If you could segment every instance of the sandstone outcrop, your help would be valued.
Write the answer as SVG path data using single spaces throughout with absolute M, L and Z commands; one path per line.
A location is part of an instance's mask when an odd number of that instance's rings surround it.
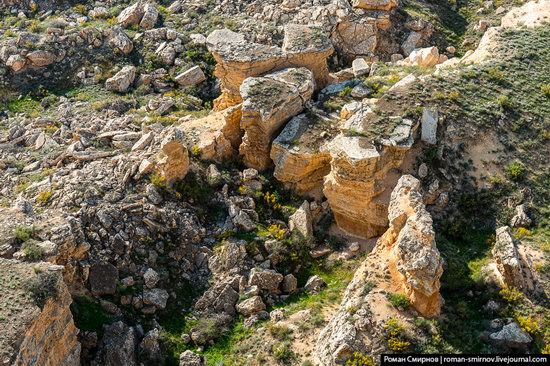
M 320 28 L 309 26 L 290 25 L 285 28 L 285 38 L 283 42 L 283 48 L 248 42 L 244 41 L 244 37 L 227 30 L 223 31 L 223 35 L 218 31 L 208 37 L 207 44 L 217 62 L 215 74 L 221 81 L 222 95 L 216 102 L 215 108 L 221 110 L 233 105 L 239 104 L 242 100 L 240 92 L 240 87 L 244 80 L 250 77 L 257 77 L 272 72 L 291 67 L 304 67 L 309 69 L 314 75 L 317 87 L 321 88 L 327 83 L 328 74 L 327 57 L 333 53 L 332 43 Z
M 381 10 L 388 11 L 392 10 L 397 7 L 398 3 L 396 0 L 353 0 L 352 3 L 353 7 L 368 10 Z
M 435 234 L 433 229 L 431 216 L 426 209 L 423 200 L 420 181 L 408 174 L 399 179 L 398 183 L 392 193 L 389 208 L 389 228 L 379 240 L 375 250 L 389 250 L 390 263 L 394 263 L 399 275 L 394 280 L 398 282 L 408 297 L 413 307 L 425 317 L 431 317 L 439 315 L 441 309 L 440 278 L 443 272 L 443 261 L 436 247 Z
M 319 196 L 322 190 L 324 176 L 330 172 L 330 154 L 326 148 L 326 144 L 330 141 L 332 129 L 331 120 L 320 116 L 309 114 L 301 114 L 289 121 L 282 131 L 273 142 L 270 155 L 275 165 L 274 176 L 286 186 L 303 195 Z
M 170 185 L 176 181 L 185 178 L 189 169 L 189 154 L 187 149 L 182 141 L 181 131 L 175 130 L 172 137 L 172 134 L 164 140 L 161 146 L 161 151 L 159 159 L 158 166 L 160 168 L 160 172 L 165 179 L 166 183 Z
M 242 140 L 243 133 L 240 126 L 241 116 L 241 105 L 236 105 L 221 111 L 214 112 L 205 117 L 183 123 L 179 128 L 184 132 L 186 142 L 188 149 L 198 148 L 200 160 L 222 162 L 230 161 L 238 155 L 238 150 Z
M 375 356 L 387 352 L 387 336 L 384 329 L 386 323 L 391 317 L 403 323 L 410 322 L 412 318 L 388 303 L 387 292 L 403 291 L 408 295 L 412 305 L 424 316 L 436 315 L 440 309 L 439 281 L 442 271 L 442 260 L 435 246 L 431 215 L 425 209 L 420 192 L 420 183 L 415 177 L 404 175 L 399 181 L 391 196 L 391 202 L 389 212 L 390 228 L 378 241 L 375 248 L 357 269 L 352 280 L 346 289 L 339 309 L 319 335 L 316 344 L 314 354 L 316 361 L 323 366 L 335 366 L 344 364 L 356 352 Z
M 0 288 L 4 294 L 8 294 L 7 302 L 0 301 L 0 317 L 4 321 L 10 320 L 10 326 L 2 327 L 2 337 L 0 337 L 0 365 L 29 365 L 33 364 L 49 366 L 60 365 L 80 365 L 80 344 L 77 338 L 78 330 L 75 326 L 70 308 L 72 301 L 71 297 L 60 273 L 50 271 L 46 263 L 35 265 L 0 258 Z M 34 270 L 36 268 L 45 271 L 37 275 Z
M 241 127 L 245 132 L 239 151 L 246 165 L 262 171 L 273 165 L 270 157 L 271 142 L 288 120 L 302 111 L 313 93 L 315 84 L 312 73 L 308 69 L 302 68 L 296 69 L 290 68 L 261 77 L 248 78 L 243 83 L 240 90 L 243 101 Z
M 388 226 L 387 213 L 389 194 L 383 195 L 387 190 L 385 179 L 391 170 L 400 167 L 407 152 L 412 147 L 414 140 L 413 136 L 418 124 L 406 119 L 396 118 L 394 126 L 388 126 L 388 133 L 375 145 L 369 131 L 372 126 L 372 119 L 374 114 L 370 108 L 366 106 L 344 122 L 343 130 L 352 132 L 351 136 L 344 134 L 338 136 L 327 146 L 331 156 L 331 172 L 325 177 L 324 186 L 324 193 L 327 198 L 339 227 L 350 234 L 360 237 L 368 238 L 381 235 Z

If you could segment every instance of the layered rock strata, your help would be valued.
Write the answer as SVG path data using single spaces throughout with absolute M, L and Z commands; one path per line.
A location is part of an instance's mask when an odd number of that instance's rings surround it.
M 314 91 L 315 83 L 312 72 L 304 68 L 290 68 L 261 77 L 247 78 L 239 89 L 243 100 L 242 109 L 241 127 L 245 132 L 239 151 L 244 163 L 248 166 L 262 171 L 272 166 L 270 155 L 271 142 L 281 130 L 289 119 L 301 112 L 304 108 L 306 103 L 311 97 Z
M 331 171 L 326 177 L 324 183 L 324 193 L 327 198 L 339 227 L 348 233 L 360 237 L 368 238 L 381 235 L 388 226 L 387 211 L 389 195 L 384 195 L 388 188 L 386 178 L 391 170 L 400 167 L 408 151 L 412 147 L 414 140 L 413 136 L 418 124 L 409 120 L 396 117 L 391 125 L 387 126 L 389 133 L 384 133 L 377 137 L 371 134 L 372 126 L 371 120 L 374 114 L 370 108 L 365 106 L 345 122 L 343 127 L 344 133 L 336 137 L 328 146 L 331 157 Z
M 326 84 L 328 76 L 328 67 L 326 59 L 332 54 L 333 50 L 331 42 L 321 29 L 313 26 L 289 25 L 285 29 L 285 37 L 282 48 L 255 43 L 246 42 L 243 37 L 236 33 L 226 30 L 213 32 L 207 39 L 207 45 L 217 62 L 215 74 L 221 81 L 222 94 L 215 104 L 216 110 L 221 110 L 233 105 L 239 104 L 242 100 L 240 90 L 241 85 L 248 77 L 256 77 L 289 67 L 305 67 L 313 72 L 318 87 L 322 88 Z
M 298 194 L 316 196 L 322 194 L 323 179 L 330 171 L 330 162 L 331 158 L 326 146 L 330 139 L 331 134 L 326 130 L 333 131 L 332 125 L 334 121 L 326 117 L 310 114 L 302 114 L 293 118 L 285 127 L 281 133 L 273 142 L 270 155 L 275 165 L 274 176 L 289 188 L 295 190 Z

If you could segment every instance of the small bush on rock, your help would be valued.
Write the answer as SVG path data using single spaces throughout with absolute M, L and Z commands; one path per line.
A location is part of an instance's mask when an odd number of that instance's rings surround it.
M 354 352 L 353 356 L 349 359 L 346 361 L 345 366 L 374 366 L 376 365 L 372 357 L 363 354 L 359 352 Z
M 35 304 L 41 308 L 43 308 L 47 301 L 51 298 L 55 298 L 58 294 L 58 292 L 60 277 L 57 273 L 47 272 L 38 274 L 36 278 L 29 281 L 28 284 L 28 289 L 31 293 Z
M 387 296 L 389 302 L 396 308 L 401 308 L 405 309 L 409 308 L 410 304 L 410 303 L 406 295 L 401 294 L 397 293 L 389 293 Z

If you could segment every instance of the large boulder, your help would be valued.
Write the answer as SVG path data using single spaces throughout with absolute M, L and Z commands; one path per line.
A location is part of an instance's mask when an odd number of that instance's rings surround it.
M 144 29 L 152 29 L 155 25 L 157 21 L 159 15 L 158 11 L 154 5 L 146 2 L 142 0 L 139 0 L 134 4 L 126 8 L 118 15 L 117 19 L 117 23 L 126 28 L 132 26 L 138 25 Z
M 180 137 L 180 131 L 175 130 L 173 135 L 168 137 L 162 142 L 160 155 L 158 165 L 162 175 L 165 179 L 166 183 L 170 185 L 179 180 L 182 180 L 187 175 L 189 168 L 189 156 L 188 151 Z
M 527 214 L 525 205 L 521 203 L 521 205 L 516 206 L 516 213 L 512 218 L 510 224 L 512 227 L 517 228 L 522 227 L 526 228 L 531 226 L 532 222 L 531 218 Z
M 289 229 L 301 239 L 308 243 L 313 241 L 314 237 L 313 228 L 313 219 L 312 214 L 310 210 L 310 206 L 308 201 L 304 201 L 303 203 L 294 214 L 290 216 L 289 221 Z
M 144 12 L 144 1 L 140 0 L 134 4 L 126 8 L 118 15 L 117 20 L 118 24 L 120 24 L 125 27 L 128 27 L 132 25 L 137 25 L 141 20 L 143 16 Z
M 283 280 L 284 276 L 283 275 L 272 270 L 263 270 L 253 269 L 250 274 L 249 283 L 250 286 L 258 286 L 258 288 L 262 290 L 266 290 L 273 293 L 277 293 L 279 286 Z
M 522 265 L 522 261 L 515 242 L 508 226 L 497 228 L 496 233 L 496 241 L 492 251 L 493 258 L 496 264 L 498 279 L 502 287 L 515 287 L 521 289 L 525 288 L 526 286 Z
M 179 366 L 202 366 L 204 365 L 203 360 L 201 356 L 189 350 L 187 350 L 180 354 L 179 361 Z
M 199 66 L 194 66 L 182 73 L 176 76 L 175 80 L 179 85 L 184 86 L 191 86 L 196 85 L 206 80 L 206 76 L 202 70 Z
M 143 7 L 143 15 L 141 19 L 139 24 L 141 28 L 148 29 L 153 29 L 157 21 L 159 13 L 155 6 L 149 3 Z
M 110 46 L 126 55 L 130 54 L 133 49 L 133 43 L 123 30 L 117 26 L 111 30 L 109 38 L 109 42 Z
M 127 91 L 129 87 L 133 84 L 136 76 L 136 70 L 135 66 L 125 66 L 118 72 L 112 77 L 106 80 L 105 86 L 107 90 L 112 91 L 118 92 L 122 93 Z
M 326 147 L 333 132 L 331 126 L 336 124 L 322 117 L 302 114 L 291 119 L 273 142 L 270 154 L 275 166 L 274 176 L 286 186 L 302 195 L 320 196 L 323 184 L 323 178 L 330 172 L 330 154 Z
M 138 335 L 134 328 L 127 325 L 121 321 L 119 321 L 105 327 L 105 331 L 101 343 L 100 351 L 96 360 L 99 364 L 107 366 L 137 366 L 136 348 L 138 343 Z
M 352 7 L 368 10 L 381 10 L 388 11 L 392 10 L 398 6 L 398 0 L 352 0 Z
M 345 59 L 353 60 L 361 56 L 372 57 L 379 44 L 379 31 L 374 18 L 362 18 L 364 19 L 353 21 L 348 19 L 338 22 L 333 31 L 332 39 L 338 52 L 344 55 Z
M 533 340 L 531 336 L 522 330 L 516 322 L 512 322 L 512 323 L 505 325 L 500 331 L 490 334 L 489 341 L 499 350 L 503 352 L 524 352 L 528 351 L 530 345 Z
M 438 64 L 440 60 L 440 56 L 439 51 L 437 47 L 430 47 L 426 48 L 416 49 L 411 52 L 406 61 L 408 63 L 415 66 L 428 67 L 433 67 Z
M 236 315 L 235 305 L 239 299 L 239 294 L 233 287 L 233 279 L 226 281 L 222 281 L 216 284 L 207 290 L 195 304 L 195 310 L 207 314 L 215 314 L 224 313 L 232 316 Z
M 246 317 L 251 316 L 260 312 L 266 309 L 266 307 L 261 297 L 262 296 L 254 296 L 241 302 L 236 306 L 237 311 Z
M 56 55 L 53 53 L 49 51 L 40 50 L 36 50 L 29 53 L 26 56 L 31 65 L 37 67 L 44 67 L 49 65 L 55 62 L 56 60 Z
M 96 263 L 91 266 L 89 275 L 89 279 L 91 290 L 94 295 L 105 295 L 114 294 L 116 291 L 116 286 L 118 279 L 118 271 L 116 267 L 109 263 Z
M 168 292 L 163 289 L 156 288 L 154 289 L 147 289 L 143 291 L 143 303 L 148 305 L 152 305 L 159 309 L 163 309 L 166 307 L 169 296 Z
M 289 120 L 303 110 L 306 102 L 310 99 L 313 93 L 315 84 L 312 72 L 304 68 L 290 68 L 260 77 L 247 78 L 241 86 L 240 91 L 243 100 L 242 111 L 241 127 L 245 132 L 239 151 L 245 164 L 261 171 L 267 169 L 273 164 L 270 157 L 271 143 L 279 131 Z

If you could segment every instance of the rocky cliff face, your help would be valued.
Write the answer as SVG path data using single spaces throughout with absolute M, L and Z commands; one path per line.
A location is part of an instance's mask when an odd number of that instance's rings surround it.
M 3 331 L 0 340 L 2 356 L 0 364 L 5 365 L 25 365 L 36 364 L 52 366 L 57 365 L 80 365 L 80 347 L 77 336 L 79 332 L 75 326 L 70 308 L 72 301 L 70 294 L 59 273 L 51 271 L 45 263 L 37 265 L 26 264 L 11 260 L 0 259 L 0 266 L 2 270 L 0 276 L 0 287 L 3 293 L 11 294 L 5 300 L 0 302 L 0 314 L 3 322 L 10 321 L 11 325 L 7 332 Z M 43 271 L 38 275 L 34 273 L 34 268 L 38 268 Z

